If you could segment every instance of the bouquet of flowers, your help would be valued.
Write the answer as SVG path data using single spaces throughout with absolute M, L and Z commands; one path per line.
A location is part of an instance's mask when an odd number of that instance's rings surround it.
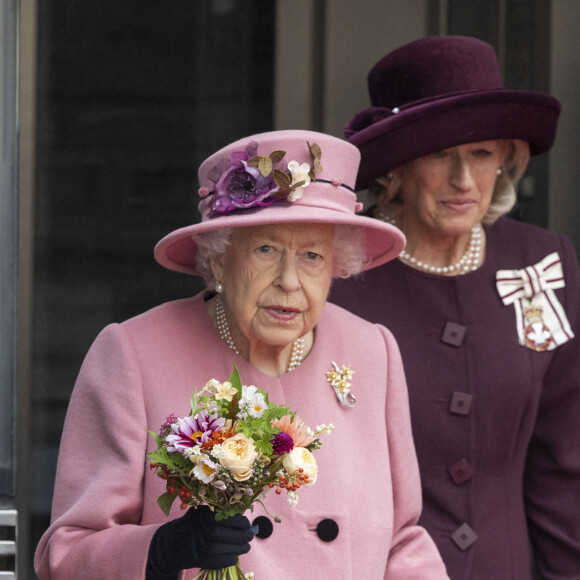
M 271 404 L 267 394 L 253 385 L 243 386 L 235 366 L 231 378 L 222 383 L 212 378 L 200 392 L 192 395 L 190 415 L 182 418 L 170 415 L 162 426 L 159 434 L 149 431 L 157 443 L 157 449 L 149 453 L 150 465 L 166 483 L 166 491 L 157 499 L 161 508 L 167 516 L 175 500 L 179 498 L 181 509 L 207 504 L 215 513 L 216 520 L 221 520 L 253 508 L 272 488 L 278 496 L 285 490 L 287 502 L 293 507 L 298 503 L 298 488 L 315 484 L 317 476 L 317 465 L 312 452 L 321 446 L 318 434 L 333 429 L 333 425 L 321 425 L 311 431 L 289 407 Z M 203 570 L 192 580 L 245 580 L 253 578 L 253 574 L 244 575 L 239 564 L 220 570 Z

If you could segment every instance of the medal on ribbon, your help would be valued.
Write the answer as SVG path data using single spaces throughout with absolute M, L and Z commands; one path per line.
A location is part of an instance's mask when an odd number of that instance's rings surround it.
M 549 351 L 572 339 L 574 335 L 565 312 L 554 291 L 565 286 L 565 282 L 559 253 L 554 252 L 535 265 L 519 270 L 499 270 L 496 274 L 496 287 L 504 305 L 513 304 L 515 309 L 518 340 L 521 345 L 538 352 Z
M 527 322 L 524 329 L 526 341 L 526 346 L 531 349 L 540 352 L 547 350 L 552 342 L 552 337 L 550 331 L 544 323 L 542 318 L 543 310 L 542 306 L 536 306 L 533 302 L 528 306 L 524 308 L 524 314 Z

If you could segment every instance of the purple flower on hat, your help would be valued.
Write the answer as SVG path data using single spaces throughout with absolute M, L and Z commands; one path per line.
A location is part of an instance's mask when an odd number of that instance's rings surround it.
M 277 199 L 270 196 L 279 189 L 274 181 L 273 170 L 266 177 L 262 174 L 259 168 L 249 165 L 250 155 L 244 151 L 237 151 L 230 154 L 230 167 L 222 173 L 215 185 L 212 210 L 217 213 L 226 213 L 238 209 L 245 209 L 253 207 L 263 207 L 274 203 Z

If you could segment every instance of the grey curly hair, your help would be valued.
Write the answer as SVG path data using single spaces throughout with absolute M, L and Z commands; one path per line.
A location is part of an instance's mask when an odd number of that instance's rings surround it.
M 339 224 L 335 225 L 334 240 L 333 278 L 346 278 L 362 271 L 365 263 L 365 256 L 363 248 L 363 236 L 361 227 L 350 225 Z M 230 244 L 233 228 L 204 232 L 195 236 L 197 247 L 197 254 L 196 269 L 199 275 L 203 277 L 208 289 L 213 290 L 216 282 L 214 278 L 211 263 L 212 258 L 225 253 Z
M 486 214 L 482 220 L 484 224 L 492 224 L 500 217 L 508 213 L 514 206 L 517 198 L 516 185 L 523 175 L 529 161 L 530 155 L 529 145 L 526 141 L 515 139 L 510 140 L 502 140 L 506 148 L 506 155 L 501 173 L 496 180 L 491 202 Z M 383 177 L 377 178 L 369 190 L 370 196 L 380 210 L 387 214 L 392 212 L 388 209 L 394 205 L 400 205 L 402 201 L 400 195 L 402 180 L 400 168 L 392 171 L 389 177 Z

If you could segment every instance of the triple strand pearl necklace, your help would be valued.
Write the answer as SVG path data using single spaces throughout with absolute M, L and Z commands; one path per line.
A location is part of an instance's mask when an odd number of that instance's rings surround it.
M 470 240 L 465 252 L 461 258 L 457 263 L 443 267 L 433 266 L 417 259 L 405 251 L 401 252 L 398 257 L 402 262 L 426 271 L 431 273 L 440 274 L 464 274 L 477 269 L 481 263 L 483 238 L 483 231 L 480 224 L 475 224 L 471 230 Z M 377 212 L 376 216 L 383 221 L 396 225 L 394 219 L 381 212 Z
M 232 338 L 224 307 L 223 302 L 219 294 L 216 294 L 216 320 L 218 332 L 220 336 L 233 351 L 240 356 L 241 355 Z M 286 372 L 290 372 L 300 365 L 304 356 L 304 338 L 298 338 L 293 344 Z

